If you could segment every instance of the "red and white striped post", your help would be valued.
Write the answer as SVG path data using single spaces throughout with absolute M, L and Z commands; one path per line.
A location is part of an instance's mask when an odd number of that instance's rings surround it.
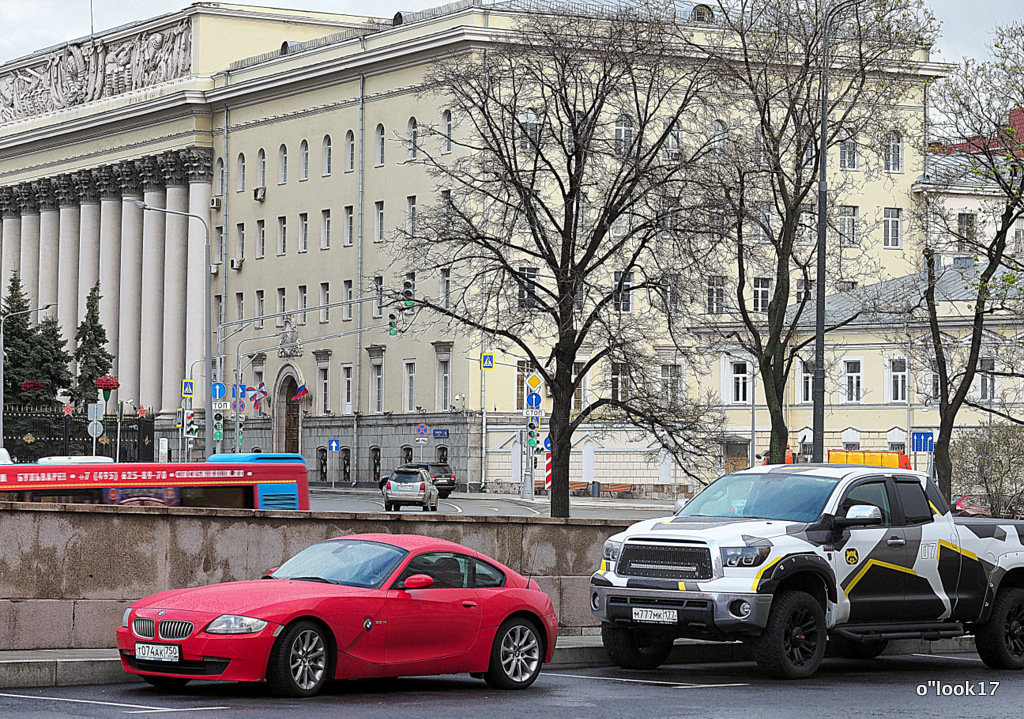
M 551 453 L 547 452 L 545 455 L 546 457 L 545 472 L 545 488 L 548 492 L 551 490 L 551 478 L 552 470 L 551 457 Z

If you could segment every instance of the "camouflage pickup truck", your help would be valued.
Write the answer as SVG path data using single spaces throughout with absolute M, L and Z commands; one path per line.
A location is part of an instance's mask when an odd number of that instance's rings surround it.
M 640 522 L 607 540 L 600 569 L 590 579 L 591 610 L 602 622 L 602 641 L 612 661 L 625 668 L 654 669 L 666 660 L 675 637 L 747 642 L 762 672 L 781 678 L 807 678 L 818 669 L 827 650 L 846 657 L 873 658 L 883 651 L 889 640 L 911 638 L 933 640 L 973 633 L 980 658 L 991 668 L 1024 669 L 1024 521 L 954 517 L 936 486 L 923 474 L 903 469 L 851 466 L 798 464 L 758 467 L 728 474 L 709 485 L 673 516 Z

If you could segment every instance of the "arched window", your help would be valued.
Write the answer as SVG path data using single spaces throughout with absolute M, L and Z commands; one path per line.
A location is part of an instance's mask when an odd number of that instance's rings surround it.
M 381 466 L 381 450 L 379 446 L 372 446 L 369 450 L 370 465 L 372 477 L 374 482 L 380 482 Z
M 215 171 L 215 180 L 214 195 L 223 195 L 225 187 L 225 167 L 223 158 L 218 158 L 216 162 Z
M 376 143 L 376 147 L 375 162 L 376 166 L 383 166 L 385 162 L 385 128 L 383 124 L 378 124 L 375 131 Z
M 451 152 L 452 148 L 452 134 L 453 130 L 452 113 L 450 110 L 445 110 L 442 115 L 442 129 L 443 133 L 442 142 L 442 152 L 445 153 Z
M 307 142 L 304 138 L 300 144 L 300 173 L 299 180 L 307 180 L 309 175 L 309 151 Z
M 261 147 L 257 156 L 257 176 L 256 181 L 257 187 L 266 187 L 266 161 L 265 152 Z
M 710 129 L 709 145 L 712 150 L 717 153 L 724 152 L 726 148 L 728 129 L 724 121 L 720 120 L 716 120 L 712 122 Z
M 519 118 L 520 130 L 520 140 L 519 145 L 521 150 L 537 149 L 540 143 L 541 123 L 540 119 L 533 109 L 528 109 L 520 114 Z
M 664 147 L 665 160 L 668 162 L 676 162 L 682 159 L 682 143 L 683 137 L 682 130 L 678 122 L 673 122 L 667 129 L 667 134 Z
M 448 447 L 443 445 L 439 445 L 436 449 L 436 454 L 437 462 L 442 463 L 448 463 Z
M 288 154 L 286 146 L 283 143 L 279 148 L 279 183 L 283 184 L 287 183 L 288 171 Z
M 236 190 L 240 192 L 245 190 L 245 175 L 246 167 L 244 154 L 240 153 L 237 158 L 236 167 L 237 180 L 236 181 Z
M 401 449 L 402 463 L 405 464 L 413 462 L 413 450 L 412 446 L 404 445 Z
M 345 155 L 345 171 L 350 172 L 354 170 L 355 151 L 354 144 L 354 133 L 350 130 L 346 133 L 344 151 Z
M 634 127 L 632 118 L 627 115 L 620 115 L 616 121 L 615 130 L 615 153 L 620 156 L 624 156 L 631 151 L 634 139 Z
M 694 6 L 691 12 L 690 17 L 693 22 L 702 23 L 709 23 L 713 22 L 713 11 L 709 6 L 701 4 Z
M 332 174 L 332 143 L 330 135 L 325 135 L 322 142 L 322 176 L 328 176 Z
M 410 117 L 407 129 L 407 140 L 408 144 L 407 151 L 407 159 L 412 160 L 416 159 L 418 150 L 417 146 L 418 142 L 418 124 L 415 117 Z

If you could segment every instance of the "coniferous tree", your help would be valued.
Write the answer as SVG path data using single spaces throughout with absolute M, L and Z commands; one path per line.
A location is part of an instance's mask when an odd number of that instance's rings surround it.
M 31 373 L 30 381 L 42 383 L 42 387 L 21 393 L 25 399 L 25 403 L 40 406 L 54 406 L 57 401 L 56 397 L 58 393 L 71 387 L 73 380 L 69 367 L 71 356 L 66 347 L 67 343 L 62 335 L 58 320 L 55 316 L 49 315 L 40 321 L 28 352 L 26 371 Z
M 79 406 L 96 401 L 97 391 L 94 382 L 100 376 L 108 375 L 111 371 L 113 356 L 107 349 L 107 334 L 99 318 L 100 287 L 98 282 L 90 291 L 87 297 L 85 315 L 75 334 L 75 344 L 74 359 L 78 367 L 78 374 L 70 393 L 72 402 Z
M 34 371 L 30 363 L 30 349 L 34 343 L 35 331 L 31 323 L 30 307 L 28 298 L 24 291 L 18 271 L 13 271 L 3 304 L 4 328 L 4 385 L 3 389 L 5 404 L 20 404 L 25 400 L 21 396 L 21 387 L 22 383 L 33 378 Z

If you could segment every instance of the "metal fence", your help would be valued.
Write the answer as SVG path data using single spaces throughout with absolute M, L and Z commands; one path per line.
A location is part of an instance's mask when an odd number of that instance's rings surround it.
M 89 422 L 83 410 L 68 416 L 61 408 L 53 409 L 5 405 L 3 409 L 3 445 L 17 462 L 33 462 L 44 456 L 63 455 L 93 455 L 93 440 L 87 429 Z M 122 462 L 154 462 L 154 419 L 126 416 L 118 423 L 116 414 L 106 414 L 102 420 L 103 432 L 95 441 L 95 455 L 116 457 Z M 118 424 L 120 424 L 120 452 L 118 453 Z

